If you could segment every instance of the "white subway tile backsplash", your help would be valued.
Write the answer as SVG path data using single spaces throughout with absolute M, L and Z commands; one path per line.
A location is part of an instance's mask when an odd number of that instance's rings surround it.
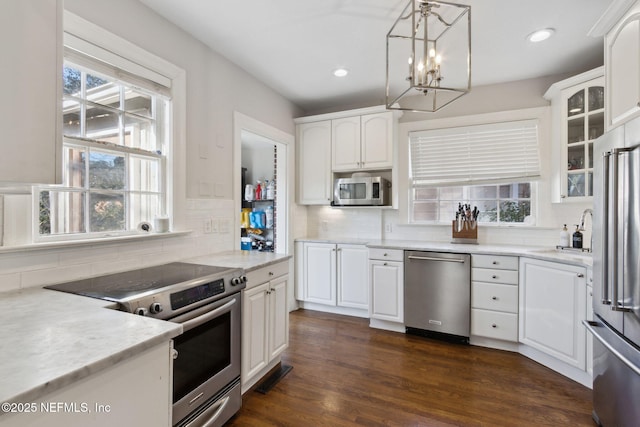
M 229 250 L 236 248 L 235 235 L 233 228 L 235 213 L 234 200 L 191 199 L 186 201 L 185 217 L 181 221 L 194 232 L 189 235 L 119 243 L 97 244 L 87 246 L 5 253 L 0 254 L 0 292 L 18 289 L 24 287 L 40 286 L 98 275 L 119 272 Z M 230 226 L 230 232 L 204 234 L 202 228 L 204 220 L 212 217 L 228 219 Z

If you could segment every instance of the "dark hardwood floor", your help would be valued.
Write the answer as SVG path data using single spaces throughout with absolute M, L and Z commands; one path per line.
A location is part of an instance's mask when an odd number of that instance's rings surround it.
M 226 425 L 231 426 L 526 426 L 594 426 L 591 416 L 592 394 L 590 390 L 519 354 L 473 346 L 467 346 L 368 328 L 368 320 L 304 310 L 299 310 L 290 314 L 290 345 L 283 355 L 283 363 L 293 366 L 293 370 L 265 395 L 251 390 L 244 395 L 242 410 Z

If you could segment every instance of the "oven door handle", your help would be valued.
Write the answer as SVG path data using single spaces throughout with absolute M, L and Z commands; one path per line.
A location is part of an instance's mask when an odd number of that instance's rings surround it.
M 230 400 L 230 396 L 226 396 L 226 397 L 216 402 L 208 408 L 201 414 L 195 419 L 191 422 L 185 425 L 184 427 L 209 427 L 213 426 L 215 422 L 223 411 Z M 208 419 L 202 425 L 202 417 L 207 417 Z M 209 416 L 210 412 L 214 412 L 213 414 Z
M 230 311 L 231 307 L 236 303 L 236 299 L 232 299 L 223 305 L 211 311 L 199 316 L 189 320 L 182 322 L 183 328 L 183 332 L 185 332 L 203 324 L 225 312 Z

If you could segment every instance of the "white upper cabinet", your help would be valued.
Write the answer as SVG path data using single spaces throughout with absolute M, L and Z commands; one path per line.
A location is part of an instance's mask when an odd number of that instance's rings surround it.
M 350 170 L 360 168 L 361 162 L 361 148 L 360 144 L 361 134 L 361 123 L 360 116 L 331 120 L 332 130 L 332 170 Z
M 545 98 L 551 100 L 552 108 L 552 140 L 553 178 L 552 197 L 554 202 L 580 201 L 590 201 L 593 194 L 593 142 L 605 132 L 605 80 L 603 76 L 603 66 L 556 83 L 545 93 Z
M 390 169 L 393 165 L 393 112 L 378 113 L 332 120 L 332 171 L 342 171 L 378 169 Z
M 298 160 L 298 203 L 312 205 L 329 205 L 332 198 L 331 151 L 331 120 L 299 124 L 297 128 Z
M 31 183 L 53 184 L 62 182 L 61 92 L 62 88 L 62 0 L 21 0 L 3 2 L 0 17 L 0 42 L 4 65 L 0 70 L 0 79 L 4 82 L 3 101 L 0 105 L 0 127 L 2 131 L 2 155 L 0 159 L 0 183 L 5 185 Z
M 640 115 L 640 1 L 631 8 L 605 36 L 605 66 L 606 84 L 609 89 L 606 98 L 607 109 L 606 120 L 607 130 L 624 123 L 632 118 Z

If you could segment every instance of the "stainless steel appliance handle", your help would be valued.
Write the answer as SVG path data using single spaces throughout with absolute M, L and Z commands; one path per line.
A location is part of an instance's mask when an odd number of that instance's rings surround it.
M 431 257 L 415 256 L 411 255 L 407 257 L 409 258 L 408 259 L 418 260 L 435 261 L 454 262 L 459 263 L 463 263 L 466 261 L 463 259 L 441 258 Z
M 604 152 L 603 157 L 602 186 L 603 195 L 602 226 L 602 267 L 601 274 L 602 298 L 601 303 L 605 305 L 611 305 L 611 300 L 609 292 L 610 287 L 609 266 L 609 255 L 613 252 L 610 247 L 609 236 L 609 220 L 610 216 L 609 213 L 611 208 L 610 203 L 610 193 L 609 189 L 610 173 L 611 152 Z
M 621 207 L 618 205 L 628 203 L 625 197 L 619 197 L 617 191 L 619 180 L 618 176 L 620 172 L 617 161 L 621 158 L 625 159 L 626 163 L 623 173 L 628 174 L 630 166 L 630 155 L 629 157 L 630 148 L 622 148 L 620 149 L 614 149 L 613 152 L 616 156 L 614 167 L 614 184 L 613 189 L 616 193 L 614 213 L 616 219 L 614 223 L 615 224 L 614 269 L 614 277 L 612 297 L 612 310 L 620 312 L 630 312 L 633 310 L 626 306 L 624 301 L 619 298 L 620 287 L 624 285 L 625 276 L 624 271 L 619 271 L 623 267 L 619 261 L 620 254 L 626 255 L 628 241 L 626 233 L 622 232 L 622 239 L 620 239 L 618 227 L 618 214 Z M 622 208 L 623 220 L 623 224 L 629 224 L 629 213 L 627 208 L 623 205 Z M 619 241 L 622 240 L 623 248 L 618 248 Z M 628 182 L 628 177 L 625 177 L 623 182 Z M 618 283 L 619 278 L 622 278 L 622 283 Z
M 582 322 L 589 332 L 591 332 L 596 339 L 609 351 L 629 368 L 634 371 L 638 375 L 640 375 L 640 367 L 631 361 L 614 346 L 603 336 L 599 332 L 596 328 L 597 323 L 584 320 Z
M 185 332 L 196 327 L 201 325 L 225 312 L 228 312 L 235 303 L 236 303 L 236 299 L 234 298 L 223 305 L 213 310 L 192 319 L 181 322 L 183 326 L 183 331 Z
M 183 427 L 210 427 L 214 425 L 214 423 L 221 414 L 230 400 L 230 396 L 226 396 L 213 404 L 195 419 L 188 423 Z M 202 421 L 203 416 L 209 418 L 202 425 L 203 419 Z M 212 415 L 209 414 L 213 411 Z

